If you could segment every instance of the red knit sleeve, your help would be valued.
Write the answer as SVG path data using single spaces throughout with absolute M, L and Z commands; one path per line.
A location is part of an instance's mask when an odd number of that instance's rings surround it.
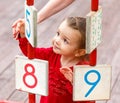
M 72 94 L 73 92 L 73 86 L 69 81 L 67 84 L 66 82 L 66 87 L 69 93 Z
M 48 47 L 50 48 L 35 48 L 35 58 L 46 60 L 48 60 L 53 52 L 52 47 Z
M 26 57 L 27 55 L 27 46 L 28 40 L 25 38 L 19 38 L 19 46 L 22 52 Z
M 52 47 L 48 48 L 34 48 L 35 52 L 35 58 L 39 59 L 48 60 L 48 59 L 50 56 L 50 55 L 53 51 L 52 52 Z M 25 38 L 19 38 L 19 44 L 20 48 L 22 51 L 22 52 L 26 57 L 27 55 L 27 48 L 28 40 Z

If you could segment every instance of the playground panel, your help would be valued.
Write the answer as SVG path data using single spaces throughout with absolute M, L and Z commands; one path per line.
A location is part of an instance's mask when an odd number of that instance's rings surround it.
M 93 67 L 93 66 L 84 65 L 80 65 L 78 66 L 74 66 L 74 73 L 73 77 L 74 75 L 73 82 L 73 100 L 76 101 L 83 100 L 81 101 L 90 100 L 106 100 L 110 99 L 110 95 L 111 81 L 111 66 L 107 65 L 98 65 Z
M 43 60 L 33 59 L 31 60 L 26 57 L 20 56 L 16 56 L 15 63 L 15 65 L 16 69 L 15 67 L 16 72 L 15 70 L 16 76 L 15 75 L 16 83 L 16 89 L 23 91 L 25 91 L 31 93 L 42 95 L 43 95 L 47 96 L 48 94 L 48 62 Z
M 87 14 L 86 21 L 86 53 L 90 53 L 96 48 L 97 48 L 100 43 L 101 43 L 102 39 L 102 9 L 100 6 L 99 9 L 97 12 L 91 11 L 91 12 Z
M 34 6 L 28 6 L 26 3 L 25 6 L 25 22 L 26 20 L 25 25 L 25 33 L 26 37 L 32 46 L 35 47 L 37 45 L 36 40 L 37 42 L 36 38 L 37 40 L 37 11 Z

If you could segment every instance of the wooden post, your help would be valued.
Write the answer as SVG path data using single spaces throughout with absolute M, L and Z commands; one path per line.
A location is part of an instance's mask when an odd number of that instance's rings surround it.
M 34 4 L 34 0 L 27 0 L 27 4 L 28 6 L 32 6 Z
M 96 49 L 92 51 L 90 55 L 90 64 L 91 66 L 95 66 L 97 61 L 97 49 Z M 93 11 L 97 11 L 98 9 L 99 0 L 91 0 L 91 10 Z
M 97 48 L 91 52 L 90 57 L 90 64 L 91 66 L 95 66 L 97 61 Z M 99 0 L 91 0 L 91 10 L 93 11 L 97 11 L 98 9 Z
M 97 11 L 98 10 L 99 0 L 91 0 L 91 10 L 93 11 Z
M 28 54 L 27 55 L 29 59 L 33 59 L 35 57 L 34 50 L 34 49 L 28 41 L 28 46 L 27 44 L 28 48 Z M 35 95 L 36 94 L 29 93 L 28 95 L 29 103 L 35 103 L 36 102 Z M 27 2 L 26 2 L 28 6 L 32 6 L 34 4 L 34 0 L 27 0 Z

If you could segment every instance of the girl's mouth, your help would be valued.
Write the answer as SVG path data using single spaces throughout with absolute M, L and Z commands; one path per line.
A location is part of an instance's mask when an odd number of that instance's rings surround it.
M 59 46 L 58 48 L 55 44 L 53 47 L 55 49 L 59 49 Z

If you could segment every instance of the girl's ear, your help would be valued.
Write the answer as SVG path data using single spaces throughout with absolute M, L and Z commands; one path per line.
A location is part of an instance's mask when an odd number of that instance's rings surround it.
M 78 49 L 80 50 L 76 50 L 75 55 L 77 57 L 78 57 L 82 56 L 86 54 L 86 50 L 84 49 Z

